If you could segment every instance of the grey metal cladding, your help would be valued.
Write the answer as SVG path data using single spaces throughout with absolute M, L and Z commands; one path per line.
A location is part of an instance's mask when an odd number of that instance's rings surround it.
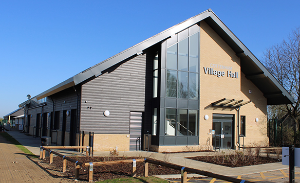
M 101 134 L 129 134 L 129 118 L 130 111 L 144 111 L 145 99 L 145 88 L 146 66 L 146 55 L 138 55 L 116 66 L 112 69 L 92 80 L 82 85 L 81 112 L 81 120 L 80 127 L 81 131 L 89 131 Z M 102 114 L 106 110 L 110 110 L 110 116 L 106 117 Z

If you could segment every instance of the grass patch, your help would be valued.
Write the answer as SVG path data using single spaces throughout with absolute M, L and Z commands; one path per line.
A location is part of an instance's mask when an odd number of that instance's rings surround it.
M 127 178 L 121 178 L 106 180 L 98 182 L 96 183 L 117 183 L 121 182 L 130 183 L 139 183 L 143 182 L 144 183 L 144 182 L 151 183 L 168 183 L 169 181 L 154 177 L 140 177 L 132 178 L 134 177 L 129 177 Z
M 31 157 L 34 158 L 39 158 L 35 155 L 21 144 L 15 139 L 12 136 L 5 132 L 1 133 L 0 134 L 0 135 L 6 139 L 8 141 L 13 144 L 26 154 Z

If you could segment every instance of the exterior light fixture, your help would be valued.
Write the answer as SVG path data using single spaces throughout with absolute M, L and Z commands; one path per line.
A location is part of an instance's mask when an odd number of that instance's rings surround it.
M 208 120 L 209 118 L 208 114 L 207 116 L 206 114 L 204 117 L 205 120 Z
M 106 110 L 103 112 L 103 114 L 106 118 L 107 117 L 110 115 L 110 111 Z
M 255 118 L 255 122 L 258 122 L 260 120 L 257 118 Z
M 68 117 L 70 115 L 70 111 L 67 111 L 66 114 Z
M 52 114 L 48 113 L 48 117 L 50 117 L 50 115 Z

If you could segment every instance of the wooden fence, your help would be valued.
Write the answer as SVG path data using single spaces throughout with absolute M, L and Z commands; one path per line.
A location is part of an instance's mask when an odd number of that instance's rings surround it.
M 93 170 L 95 166 L 111 165 L 123 163 L 132 163 L 132 176 L 135 177 L 136 175 L 136 163 L 139 162 L 143 162 L 145 163 L 144 170 L 144 176 L 148 178 L 149 172 L 149 163 L 164 166 L 175 169 L 181 170 L 181 181 L 182 183 L 186 183 L 187 181 L 187 172 L 192 173 L 194 173 L 211 177 L 232 182 L 238 183 L 242 182 L 246 183 L 250 183 L 250 181 L 243 180 L 223 175 L 221 175 L 207 171 L 184 167 L 167 162 L 157 160 L 149 158 L 142 159 L 122 160 L 113 161 L 97 162 L 82 163 L 72 159 L 50 149 L 49 147 L 53 148 L 53 146 L 45 146 L 41 146 L 41 152 L 43 151 L 43 154 L 42 152 L 40 156 L 41 160 L 45 158 L 45 153 L 44 151 L 49 151 L 50 153 L 50 157 L 49 164 L 53 163 L 53 154 L 54 154 L 63 158 L 63 172 L 66 172 L 66 169 L 67 161 L 71 161 L 71 162 L 75 163 L 75 170 L 74 172 L 76 181 L 79 177 L 79 173 L 80 167 L 88 167 L 89 171 L 88 172 L 88 180 L 89 182 L 93 182 L 93 175 L 94 171 Z M 80 146 L 54 146 L 55 147 L 59 147 L 56 149 L 62 149 L 62 147 L 66 147 L 63 149 L 73 149 L 84 148 L 88 149 L 88 147 Z

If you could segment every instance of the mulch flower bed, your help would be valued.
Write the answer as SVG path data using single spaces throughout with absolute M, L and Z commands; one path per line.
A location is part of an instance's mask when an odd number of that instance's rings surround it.
M 268 157 L 255 156 L 240 154 L 229 154 L 231 155 L 226 155 L 208 156 L 204 156 L 190 157 L 189 159 L 206 162 L 230 167 L 238 167 L 254 165 L 279 162 L 282 160 Z
M 229 154 L 221 153 L 217 153 L 212 156 L 205 156 L 189 157 L 189 159 L 222 165 L 224 166 L 235 167 L 247 166 L 261 164 L 278 162 L 282 160 L 278 159 L 258 156 L 250 153 L 246 154 L 239 152 Z M 93 181 L 99 181 L 108 179 L 123 178 L 132 176 L 132 163 L 118 163 L 120 164 L 98 166 L 94 166 L 93 171 Z M 60 177 L 72 181 L 75 177 L 74 178 L 75 167 L 75 163 L 67 161 L 67 169 L 65 173 L 62 173 L 62 169 L 63 161 L 62 157 L 54 157 L 53 162 L 50 166 L 49 161 L 49 157 L 43 160 L 36 161 L 37 165 L 38 164 L 50 174 L 55 177 Z M 119 157 L 115 156 L 105 157 L 76 157 L 68 156 L 71 158 L 81 163 L 98 162 L 121 160 L 144 159 L 141 157 Z M 180 170 L 176 170 L 171 168 L 166 167 L 149 163 L 149 176 L 153 175 L 176 174 L 181 174 Z M 88 167 L 80 167 L 79 176 L 79 181 L 88 181 Z M 138 178 L 144 176 L 144 162 L 136 162 L 136 172 Z
M 122 178 L 131 176 L 132 172 L 132 163 L 121 163 L 119 164 L 99 166 L 94 166 L 93 171 L 94 171 L 93 178 L 94 181 L 99 181 L 109 179 Z M 117 160 L 134 159 L 144 159 L 140 157 L 74 157 L 74 161 L 75 160 L 82 163 L 96 162 L 111 161 Z M 176 174 L 180 174 L 180 170 L 177 170 L 158 165 L 152 164 L 149 163 L 149 176 L 153 175 Z M 63 160 L 61 157 L 53 157 L 53 163 L 49 166 L 49 156 L 45 159 L 39 162 L 45 166 L 43 167 L 54 172 L 62 172 L 62 168 Z M 63 174 L 63 178 L 74 179 L 75 164 L 67 160 L 67 171 Z M 81 167 L 79 174 L 79 180 L 88 180 L 88 167 Z M 136 162 L 136 168 L 137 176 L 144 176 L 144 162 Z

